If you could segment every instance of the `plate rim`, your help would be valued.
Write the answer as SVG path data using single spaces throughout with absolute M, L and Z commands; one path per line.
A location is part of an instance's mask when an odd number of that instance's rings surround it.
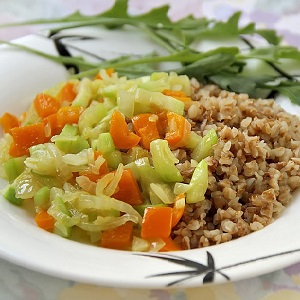
M 3 240 L 3 235 L 0 236 L 0 257 L 8 261 L 26 268 L 55 277 L 71 280 L 108 286 L 132 288 L 164 288 L 173 287 L 175 285 L 168 286 L 170 282 L 178 280 L 178 276 L 162 276 L 155 277 L 154 275 L 159 274 L 153 271 L 154 266 L 159 266 L 164 260 L 171 273 L 179 269 L 175 269 L 176 263 L 171 261 L 171 257 L 179 260 L 183 258 L 193 260 L 203 272 L 196 277 L 186 281 L 178 282 L 175 287 L 194 287 L 202 285 L 204 277 L 211 279 L 212 265 L 212 261 L 219 265 L 220 259 L 214 256 L 220 251 L 226 250 L 233 248 L 238 244 L 243 244 L 250 239 L 250 246 L 254 238 L 262 234 L 258 231 L 244 237 L 219 245 L 212 246 L 205 248 L 181 251 L 170 254 L 139 254 L 128 252 L 114 250 L 100 249 L 99 253 L 110 253 L 114 260 L 116 256 L 126 257 L 131 262 L 132 258 L 135 257 L 136 264 L 135 268 L 138 268 L 140 262 L 145 262 L 147 266 L 147 270 L 138 269 L 140 275 L 145 277 L 142 279 L 137 277 L 135 283 L 127 272 L 123 277 L 123 282 L 120 278 L 115 280 L 101 277 L 101 273 L 97 273 L 97 277 L 89 276 L 86 271 L 84 276 L 78 272 L 78 274 L 74 274 L 65 269 L 63 271 L 56 266 L 55 268 L 47 264 L 47 270 L 44 268 L 40 256 L 38 262 L 34 261 L 32 257 L 29 261 L 25 259 L 19 254 L 20 249 L 13 253 L 8 253 Z M 229 273 L 231 282 L 252 277 L 261 275 L 290 265 L 300 261 L 300 240 L 293 248 L 281 247 L 281 252 L 290 251 L 295 251 L 294 253 L 286 254 L 284 259 L 280 258 L 274 266 L 274 261 L 278 253 L 270 253 L 268 254 L 275 257 L 264 258 L 273 262 L 268 264 L 267 272 L 258 268 L 249 268 L 250 262 L 244 269 L 250 269 L 247 274 L 243 273 L 238 277 L 232 269 L 243 269 L 241 261 L 237 261 L 238 266 L 233 267 L 222 274 L 222 270 L 217 270 L 214 279 L 216 281 L 204 282 L 212 284 L 220 284 L 228 281 L 226 277 Z M 24 57 L 33 63 L 40 65 L 47 66 L 55 73 L 57 70 L 57 75 L 46 81 L 52 81 L 56 78 L 62 78 L 66 74 L 64 68 L 45 59 L 17 50 L 4 47 L 0 47 L 0 60 L 4 52 L 13 59 L 17 56 Z M 64 240 L 60 237 L 44 232 L 30 224 L 29 227 L 19 222 L 16 229 L 27 229 L 29 233 L 33 233 L 33 241 L 38 245 L 49 240 L 55 244 L 58 250 L 72 244 L 76 243 L 81 250 L 85 249 L 86 245 L 79 246 L 77 242 Z M 2 220 L 12 223 L 15 217 L 10 213 L 15 212 L 16 207 L 9 209 L 9 214 L 7 211 L 8 204 L 3 201 L 0 204 L 0 224 L 5 225 Z M 36 35 L 31 35 L 17 40 L 18 42 L 36 45 L 43 37 Z M 289 206 L 281 217 L 261 231 L 268 232 L 271 228 L 279 226 L 278 220 L 281 220 L 284 215 L 290 216 L 292 210 Z M 33 80 L 37 74 L 33 74 L 28 80 Z M 12 248 L 15 243 L 6 240 Z M 179 266 L 187 267 L 182 262 L 179 262 Z M 3 216 L 3 208 L 7 209 Z M 113 266 L 105 266 L 106 270 Z M 297 205 L 300 207 L 299 198 Z M 300 230 L 300 223 L 297 228 Z M 257 263 L 253 261 L 255 267 Z M 296 196 L 293 202 L 296 202 Z M 93 253 L 96 251 L 87 251 Z M 149 256 L 153 256 L 151 260 Z M 88 259 L 87 263 L 91 263 Z M 26 249 L 27 252 L 31 249 Z M 60 259 L 55 259 L 60 262 Z M 0 69 L 0 76 L 2 72 Z

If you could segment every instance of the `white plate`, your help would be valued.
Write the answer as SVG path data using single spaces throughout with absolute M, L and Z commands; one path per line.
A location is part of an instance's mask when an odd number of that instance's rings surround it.
M 300 261 L 300 241 L 299 237 L 300 225 L 298 213 L 300 209 L 300 198 L 296 195 L 294 201 L 276 221 L 262 230 L 234 241 L 219 245 L 201 249 L 161 254 L 137 253 L 109 250 L 83 244 L 65 239 L 42 230 L 35 225 L 31 214 L 25 209 L 11 205 L 5 199 L 0 199 L 0 256 L 9 261 L 30 269 L 58 277 L 83 282 L 117 287 L 146 288 L 163 288 L 171 286 L 189 287 L 201 285 L 205 282 L 216 283 L 239 280 L 267 273 L 287 266 Z M 39 57 L 13 49 L 4 47 L 0 51 L 0 103 L 2 112 L 8 111 L 18 114 L 25 110 L 35 94 L 66 78 L 65 68 Z M 43 37 L 37 36 L 29 36 L 18 41 L 50 53 L 55 53 L 53 42 Z M 138 48 L 134 42 L 135 37 L 128 35 L 121 35 L 116 39 L 111 39 L 127 46 L 121 49 L 130 52 L 133 44 L 135 51 L 149 51 L 149 47 Z M 282 98 L 282 105 L 287 105 L 288 110 L 293 111 L 296 107 L 288 106 L 289 102 Z M 87 41 L 77 41 L 79 46 Z M 2 180 L 1 188 L 7 183 Z M 117 49 L 115 45 L 109 49 Z

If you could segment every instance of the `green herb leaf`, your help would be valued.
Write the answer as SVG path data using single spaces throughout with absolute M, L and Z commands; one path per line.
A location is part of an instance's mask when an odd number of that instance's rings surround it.
M 219 21 L 189 16 L 174 22 L 168 16 L 169 6 L 161 6 L 141 15 L 129 15 L 128 10 L 128 0 L 116 0 L 113 6 L 108 10 L 102 13 L 89 16 L 76 12 L 65 17 L 54 19 L 44 19 L 32 20 L 21 23 L 5 24 L 0 27 L 17 26 L 32 24 L 55 24 L 59 26 L 50 30 L 50 35 L 59 32 L 64 29 L 76 28 L 86 26 L 104 26 L 110 30 L 129 25 L 137 30 L 142 32 L 155 43 L 164 48 L 166 52 L 156 53 L 150 53 L 139 58 L 132 56 L 121 56 L 113 60 L 94 62 L 87 61 L 80 57 L 68 57 L 51 55 L 20 45 L 4 41 L 0 42 L 46 58 L 61 64 L 69 64 L 76 65 L 80 72 L 76 77 L 91 76 L 98 72 L 100 68 L 112 67 L 122 75 L 131 76 L 139 76 L 151 73 L 156 70 L 160 70 L 161 63 L 168 62 L 175 62 L 181 66 L 166 71 L 176 71 L 181 74 L 185 74 L 203 81 L 213 82 L 230 91 L 247 93 L 253 97 L 266 96 L 279 92 L 289 97 L 294 102 L 300 104 L 297 96 L 299 92 L 299 82 L 286 70 L 287 62 L 300 62 L 300 51 L 294 47 L 285 46 L 281 45 L 281 38 L 274 30 L 264 29 L 257 29 L 255 23 L 250 23 L 243 26 L 239 25 L 242 12 L 236 12 L 226 21 Z M 228 47 L 218 47 L 210 51 L 202 52 L 191 47 L 204 39 L 211 40 L 222 40 L 222 46 L 228 41 Z M 256 59 L 264 63 L 268 68 L 262 69 L 260 74 L 245 73 L 247 62 L 252 59 Z M 252 35 L 258 35 L 268 42 L 269 46 L 256 48 L 247 37 Z M 251 49 L 242 51 L 236 47 L 230 47 L 232 39 L 244 41 Z

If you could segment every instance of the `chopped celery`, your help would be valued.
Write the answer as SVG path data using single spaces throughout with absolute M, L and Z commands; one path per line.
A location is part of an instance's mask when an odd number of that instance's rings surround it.
M 153 164 L 155 169 L 163 181 L 168 182 L 182 182 L 183 178 L 180 173 L 180 172 L 175 165 L 178 161 L 170 149 L 166 140 L 158 139 L 150 142 L 150 152 L 152 156 Z
M 99 87 L 99 83 L 96 81 L 92 81 L 88 78 L 84 78 L 79 82 L 78 87 L 78 93 L 72 103 L 72 106 L 76 106 L 87 107 L 90 103 L 93 98 L 97 96 L 97 91 Z
M 195 132 L 193 131 L 191 131 L 189 135 L 185 146 L 189 149 L 193 149 L 201 142 L 202 138 L 202 137 Z
M 143 193 L 149 198 L 152 204 L 172 203 L 172 200 L 174 200 L 174 195 L 172 190 L 173 190 L 171 186 L 163 182 L 159 175 L 154 168 L 150 165 L 149 161 L 150 160 L 146 157 L 135 160 L 135 164 L 138 172 Z M 163 202 L 162 198 L 165 200 Z
M 175 182 L 174 188 L 174 192 L 177 196 L 178 195 L 182 193 L 186 193 L 187 191 L 190 187 L 190 185 L 185 183 L 181 183 L 177 182 L 176 184 Z
M 117 168 L 121 162 L 122 164 L 122 159 L 121 152 L 119 150 L 115 150 L 115 151 L 108 153 L 104 154 L 104 157 L 107 162 L 108 166 L 109 167 L 113 169 L 117 169 Z
M 146 90 L 154 92 L 161 92 L 166 89 L 169 89 L 170 87 L 170 86 L 167 82 L 160 80 L 154 81 L 148 80 L 150 81 L 146 81 L 139 84 L 139 87 Z
M 66 204 L 64 202 L 61 197 L 56 197 L 56 204 L 59 211 L 67 215 L 67 216 L 71 216 L 70 212 L 67 208 Z
M 135 180 L 139 181 L 140 179 L 140 175 L 137 167 L 134 161 L 129 163 L 125 165 L 124 164 L 124 169 L 130 169 L 135 179 Z
M 186 193 L 186 202 L 189 203 L 195 203 L 201 201 L 202 201 L 206 198 L 204 196 L 208 186 L 208 166 L 205 160 L 202 160 L 197 166 L 194 171 L 190 182 L 189 185 L 190 186 Z
M 149 198 L 150 196 L 150 184 L 153 183 L 157 183 L 161 182 L 161 180 L 158 174 L 154 168 L 150 165 L 149 160 L 149 159 L 145 157 L 143 158 L 138 159 L 134 162 L 137 167 L 137 171 L 138 170 L 141 183 L 142 190 L 146 193 Z
M 206 157 L 212 155 L 213 151 L 213 145 L 215 145 L 217 143 L 218 139 L 216 132 L 214 129 L 211 129 L 200 141 L 193 150 L 191 154 L 191 157 L 197 161 L 199 162 Z
M 70 238 L 72 235 L 72 227 L 70 227 L 66 226 L 61 223 L 57 221 L 56 223 L 55 221 L 54 228 L 53 232 L 56 234 L 61 236 L 65 238 Z
M 165 110 L 174 112 L 178 114 L 183 115 L 184 109 L 184 103 L 172 97 L 163 94 L 159 92 L 154 92 L 148 91 L 144 89 L 138 88 L 135 93 L 134 98 L 135 96 L 135 109 L 134 114 L 150 112 L 155 112 L 159 110 Z
M 11 203 L 18 206 L 22 205 L 23 201 L 23 199 L 16 197 L 16 192 L 14 187 L 10 185 L 9 185 L 5 191 L 3 195 L 3 197 Z
M 34 199 L 34 203 L 35 207 L 38 207 L 42 209 L 46 209 L 49 207 L 50 203 L 50 188 L 46 186 L 44 186 L 38 190 L 35 194 L 33 198 Z
M 63 128 L 60 134 L 62 136 L 75 136 L 79 134 L 79 130 L 77 125 L 66 124 Z
M 95 101 L 89 106 L 89 107 L 85 109 L 81 115 L 80 114 L 78 125 L 80 133 L 84 135 L 84 131 L 87 131 L 96 126 L 107 114 L 107 110 L 104 105 L 103 103 L 99 103 Z
M 107 86 L 106 86 L 101 89 L 101 94 L 105 97 L 107 97 L 115 101 L 116 101 L 117 97 L 117 92 L 119 88 L 119 85 L 117 84 L 111 84 Z
M 89 144 L 86 139 L 82 138 L 84 137 L 79 136 L 79 129 L 77 125 L 72 125 L 69 124 L 65 125 L 60 135 L 56 136 L 51 140 L 54 141 L 56 146 L 62 151 L 66 153 L 71 153 L 75 154 L 83 150 L 84 149 L 89 148 Z
M 85 149 L 89 148 L 90 146 L 87 140 L 80 136 L 79 135 L 71 137 L 61 135 L 55 138 L 55 145 L 62 151 L 66 153 L 76 154 Z
M 16 178 L 24 171 L 26 166 L 25 166 L 24 162 L 26 158 L 26 156 L 22 156 L 20 157 L 12 158 L 7 161 L 3 164 L 4 170 L 8 180 L 10 183 Z
M 186 75 L 179 75 L 175 72 L 170 72 L 169 75 L 168 80 L 170 84 L 171 88 L 169 89 L 174 90 L 182 90 L 185 94 L 186 96 L 190 96 L 191 94 L 191 86 L 189 77 Z
M 151 183 L 150 186 L 150 188 L 160 201 L 158 202 L 162 202 L 166 204 L 170 204 L 174 203 L 175 196 L 173 190 L 173 189 L 169 184 L 165 183 Z M 153 199 L 151 202 L 153 203 Z
M 129 91 L 119 90 L 117 94 L 117 98 L 118 110 L 127 117 L 130 118 L 132 118 L 134 114 L 134 97 L 133 93 L 127 92 Z
M 98 150 L 104 155 L 111 152 L 115 151 L 115 146 L 112 138 L 110 133 L 108 132 L 104 132 L 106 133 L 100 133 L 96 143 L 96 149 Z
M 60 195 L 56 195 L 51 190 L 50 192 L 51 206 L 49 207 L 48 212 L 56 221 L 54 228 L 54 232 L 63 236 L 64 237 L 70 237 L 72 231 L 72 227 L 79 224 L 82 219 L 84 215 L 80 213 L 73 209 L 71 214 L 71 210 L 67 207 L 67 203 L 65 203 Z M 87 216 L 85 216 L 85 219 L 87 219 Z
M 162 204 L 164 203 L 156 193 L 150 188 L 149 189 L 149 195 L 150 203 L 153 205 Z

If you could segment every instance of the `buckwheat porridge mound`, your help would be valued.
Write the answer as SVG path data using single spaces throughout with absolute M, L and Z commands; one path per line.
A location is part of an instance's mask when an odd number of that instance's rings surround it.
M 182 220 L 174 229 L 172 234 L 176 241 L 186 249 L 200 248 L 225 242 L 241 237 L 263 228 L 274 221 L 292 200 L 292 193 L 300 184 L 300 122 L 298 117 L 285 111 L 272 100 L 252 99 L 247 94 L 238 94 L 222 90 L 214 85 L 202 85 L 193 78 L 191 82 L 193 92 L 192 97 L 193 101 L 187 111 L 186 116 L 191 123 L 194 131 L 203 136 L 212 128 L 216 130 L 218 137 L 218 141 L 214 148 L 214 155 L 206 158 L 209 168 L 209 182 L 204 201 L 193 204 L 187 204 Z M 183 150 L 176 154 L 180 160 L 179 168 L 188 183 L 193 170 L 189 162 L 189 152 Z

